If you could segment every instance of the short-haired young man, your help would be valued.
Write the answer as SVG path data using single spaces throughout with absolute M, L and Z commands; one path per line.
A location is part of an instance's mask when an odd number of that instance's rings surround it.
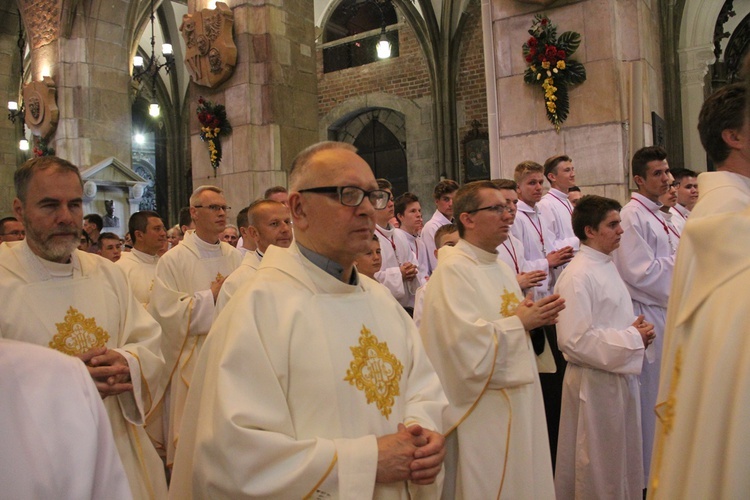
M 716 172 L 706 172 L 699 175 L 700 191 L 699 200 L 692 214 L 693 218 L 720 213 L 739 211 L 750 205 L 750 123 L 746 115 L 747 87 L 745 81 L 724 86 L 715 92 L 704 102 L 699 115 L 698 129 L 702 145 L 716 168 Z
M 492 181 L 476 181 L 459 188 L 455 198 L 455 217 L 461 239 L 454 248 L 442 248 L 439 262 L 427 288 L 420 331 L 428 355 L 443 384 L 450 406 L 444 414 L 450 440 L 457 440 L 457 452 L 449 453 L 453 463 L 458 462 L 455 484 L 446 459 L 445 498 L 468 499 L 495 499 L 501 490 L 503 498 L 554 498 L 554 491 L 549 446 L 546 434 L 544 410 L 536 359 L 527 331 L 555 321 L 565 301 L 553 295 L 536 302 L 524 297 L 512 271 L 497 259 L 497 248 L 510 232 L 510 214 L 506 201 Z
M 421 235 L 426 247 L 429 260 L 429 275 L 433 272 L 437 265 L 437 260 L 434 254 L 435 247 L 434 242 L 434 237 L 438 228 L 444 225 L 451 223 L 453 218 L 453 199 L 459 186 L 456 181 L 449 179 L 444 179 L 437 184 L 433 191 L 433 196 L 436 206 L 436 210 L 431 218 L 424 226 Z
M 377 179 L 378 188 L 388 192 L 391 197 L 385 209 L 376 211 L 374 215 L 375 223 L 375 235 L 379 238 L 381 246 L 382 264 L 381 269 L 376 275 L 376 279 L 390 290 L 393 296 L 409 313 L 413 314 L 415 292 L 424 282 L 426 276 L 420 273 L 416 255 L 411 249 L 405 233 L 399 231 L 388 222 L 394 214 L 394 203 L 392 197 L 392 187 L 389 181 L 385 179 Z
M 643 411 L 641 415 L 642 421 L 644 464 L 646 475 L 649 471 L 654 433 L 655 416 L 652 410 L 655 406 L 659 382 L 659 376 L 666 311 L 675 262 L 676 240 L 661 212 L 659 197 L 667 192 L 670 186 L 669 169 L 665 151 L 661 147 L 651 146 L 636 151 L 632 159 L 632 169 L 633 179 L 638 188 L 621 212 L 623 234 L 619 246 L 613 253 L 613 259 L 621 277 L 626 284 L 632 300 L 635 314 L 643 315 L 648 322 L 654 324 L 656 339 L 652 348 L 647 351 L 640 379 L 640 388 Z
M 682 168 L 671 170 L 676 185 L 677 203 L 669 209 L 673 216 L 673 222 L 677 229 L 681 232 L 699 197 L 698 181 L 697 178 L 698 174 L 691 170 Z
M 563 499 L 611 497 L 641 499 L 644 479 L 641 430 L 639 380 L 646 348 L 654 339 L 653 325 L 644 321 L 643 315 L 636 317 L 628 290 L 609 255 L 619 246 L 622 230 L 619 216 L 620 204 L 615 200 L 593 195 L 582 197 L 572 216 L 573 229 L 581 243 L 580 250 L 560 276 L 554 290 L 566 300 L 566 308 L 560 313 L 557 328 L 558 344 L 568 362 L 564 378 L 555 478 L 556 498 Z
M 103 227 L 103 218 L 98 214 L 92 213 L 84 216 L 83 219 L 83 230 L 86 231 L 92 242 L 88 250 L 89 253 L 98 253 L 99 247 L 99 237 Z
M 397 197 L 394 203 L 394 215 L 398 222 L 397 232 L 401 232 L 406 238 L 412 251 L 415 255 L 417 260 L 420 275 L 425 276 L 429 276 L 429 260 L 427 252 L 427 248 L 420 235 L 423 226 L 422 217 L 421 205 L 417 196 L 409 191 Z
M 551 187 L 538 203 L 543 218 L 549 226 L 555 238 L 553 246 L 556 250 L 569 246 L 577 251 L 579 243 L 573 231 L 571 221 L 573 206 L 570 202 L 568 196 L 569 189 L 575 185 L 575 171 L 572 159 L 566 155 L 557 155 L 546 159 L 544 166 L 544 174 Z
M 531 291 L 536 301 L 551 295 L 554 284 L 554 270 L 570 261 L 575 250 L 570 246 L 555 249 L 555 237 L 545 222 L 537 205 L 543 196 L 544 168 L 535 161 L 523 161 L 515 167 L 514 178 L 518 186 L 518 212 L 511 231 L 523 244 L 526 261 L 537 270 L 542 270 L 545 262 L 548 266 L 548 277 Z M 551 350 L 556 366 L 555 372 L 545 362 L 545 368 L 540 377 L 544 399 L 551 454 L 554 468 L 558 428 L 560 401 L 565 363 L 564 359 L 557 346 L 554 324 L 542 326 L 531 333 L 535 351 L 541 359 L 547 349 Z
M 158 213 L 151 211 L 139 211 L 131 215 L 128 224 L 129 233 L 133 242 L 133 248 L 131 252 L 125 252 L 117 263 L 125 273 L 136 297 L 142 304 L 147 305 L 153 285 L 159 254 L 166 240 L 166 230 L 163 222 Z
M 120 258 L 122 253 L 122 243 L 120 237 L 114 233 L 110 232 L 104 232 L 99 235 L 98 248 L 97 254 L 113 262 L 117 262 Z

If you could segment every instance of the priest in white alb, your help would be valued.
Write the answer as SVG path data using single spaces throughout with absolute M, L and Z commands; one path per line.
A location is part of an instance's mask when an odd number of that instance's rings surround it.
M 79 358 L 86 364 L 107 410 L 118 450 L 135 498 L 163 498 L 166 494 L 166 482 L 162 463 L 144 431 L 143 422 L 163 393 L 162 376 L 164 362 L 159 347 L 160 327 L 137 301 L 121 269 L 111 262 L 96 255 L 77 250 L 83 222 L 83 190 L 79 169 L 64 159 L 49 156 L 29 160 L 16 170 L 14 179 L 17 197 L 13 202 L 14 213 L 26 226 L 26 240 L 0 250 L 0 299 L 5 311 L 0 317 L 0 337 L 42 345 Z
M 427 352 L 441 380 L 450 404 L 444 424 L 450 440 L 456 440 L 457 451 L 450 451 L 443 498 L 471 499 L 522 498 L 553 499 L 554 495 L 551 461 L 543 401 L 535 354 L 527 331 L 545 324 L 554 323 L 565 302 L 554 294 L 533 303 L 530 297 L 524 298 L 512 271 L 498 259 L 497 248 L 509 233 L 511 216 L 506 201 L 492 181 L 477 181 L 458 189 L 454 203 L 454 211 L 461 238 L 456 247 L 443 247 L 439 253 L 439 265 L 431 277 L 426 293 L 420 332 Z
M 683 233 L 683 243 L 690 248 L 693 262 L 693 286 L 687 287 L 684 278 L 676 275 L 673 290 L 681 290 L 680 302 L 670 301 L 668 341 L 674 348 L 674 356 L 664 359 L 659 397 L 656 409 L 659 423 L 648 491 L 648 499 L 702 498 L 723 499 L 745 498 L 750 490 L 750 477 L 747 460 L 750 447 L 750 357 L 750 336 L 748 332 L 750 312 L 745 299 L 750 278 L 750 259 L 746 250 L 750 244 L 750 208 L 741 212 L 707 216 L 688 220 Z M 731 235 L 732 244 L 727 244 L 727 235 Z M 678 265 L 684 256 L 681 248 Z
M 325 141 L 305 149 L 293 162 L 288 203 L 293 217 L 295 242 L 290 248 L 269 247 L 253 280 L 237 292 L 216 320 L 202 351 L 196 368 L 202 375 L 195 378 L 188 396 L 171 484 L 170 499 L 263 497 L 272 498 L 376 498 L 380 499 L 437 498 L 436 481 L 445 453 L 440 421 L 446 402 L 440 383 L 425 354 L 412 320 L 384 287 L 356 272 L 353 262 L 368 249 L 374 228 L 374 212 L 385 208 L 391 196 L 379 188 L 370 168 L 350 144 Z
M 124 252 L 116 264 L 124 271 L 136 297 L 144 306 L 148 304 L 154 281 L 159 255 L 166 241 L 166 229 L 162 220 L 158 213 L 151 211 L 139 211 L 130 216 L 128 228 L 134 248 L 129 252 Z
M 566 300 L 566 308 L 560 313 L 557 328 L 558 344 L 568 363 L 565 372 L 555 475 L 556 499 L 623 499 L 642 500 L 644 479 L 642 447 L 639 381 L 645 350 L 654 337 L 653 326 L 634 314 L 630 296 L 609 254 L 619 246 L 622 230 L 619 216 L 620 204 L 611 199 L 590 195 L 582 198 L 577 205 L 572 218 L 573 228 L 581 242 L 580 250 L 559 277 L 555 291 Z
M 263 199 L 254 201 L 247 209 L 247 237 L 253 240 L 256 250 L 246 252 L 239 267 L 229 275 L 222 286 L 217 299 L 215 312 L 217 316 L 236 292 L 254 276 L 268 247 L 272 245 L 287 249 L 292 243 L 292 226 L 291 217 L 288 207 L 280 202 L 272 200 Z
M 195 225 L 195 231 L 188 231 L 180 244 L 165 254 L 159 261 L 148 310 L 159 322 L 163 328 L 162 348 L 167 366 L 168 387 L 167 402 L 168 415 L 167 456 L 167 465 L 171 467 L 174 457 L 174 450 L 179 439 L 179 428 L 185 400 L 191 381 L 198 355 L 213 322 L 217 297 L 224 280 L 240 265 L 242 258 L 238 250 L 219 239 L 226 225 L 226 219 L 228 208 L 222 190 L 213 186 L 199 186 L 190 197 L 190 213 Z

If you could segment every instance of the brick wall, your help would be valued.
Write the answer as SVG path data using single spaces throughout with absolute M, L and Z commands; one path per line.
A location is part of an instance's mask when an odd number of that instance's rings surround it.
M 460 152 L 459 161 L 463 173 L 464 167 L 464 151 L 461 142 L 464 137 L 471 129 L 472 120 L 480 121 L 482 131 L 487 131 L 488 121 L 487 102 L 485 72 L 483 38 L 481 22 L 481 5 L 479 0 L 472 0 L 467 7 L 466 13 L 470 16 L 465 24 L 459 55 L 459 70 L 457 76 L 455 96 L 457 105 L 463 107 L 463 113 L 457 113 L 458 120 L 457 129 Z
M 322 49 L 317 48 L 318 104 L 318 114 L 321 118 L 333 108 L 353 97 L 374 93 L 384 93 L 408 99 L 415 99 L 431 95 L 430 81 L 425 58 L 414 33 L 407 23 L 399 30 L 399 57 L 384 60 L 361 66 L 323 74 Z

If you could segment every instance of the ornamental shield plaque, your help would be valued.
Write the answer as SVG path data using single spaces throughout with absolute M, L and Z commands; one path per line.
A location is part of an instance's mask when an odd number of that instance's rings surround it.
M 185 14 L 180 29 L 186 45 L 186 52 L 185 63 L 193 81 L 198 84 L 210 88 L 217 87 L 232 75 L 237 59 L 237 49 L 233 41 L 233 12 L 224 2 L 217 2 L 216 9 L 204 9 L 193 14 Z
M 59 116 L 59 110 L 56 103 L 56 90 L 54 82 L 51 77 L 44 77 L 42 81 L 35 81 L 25 85 L 23 89 L 23 97 L 25 105 L 25 112 L 24 116 L 25 122 L 34 135 L 46 139 L 55 131 Z

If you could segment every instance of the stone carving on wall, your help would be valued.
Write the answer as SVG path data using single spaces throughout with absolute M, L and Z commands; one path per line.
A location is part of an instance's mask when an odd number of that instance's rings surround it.
M 58 38 L 60 23 L 60 16 L 62 0 L 21 0 L 23 16 L 26 28 L 30 36 L 30 44 L 32 50 L 46 45 L 52 42 Z
M 23 91 L 23 97 L 25 105 L 25 122 L 34 135 L 47 139 L 55 130 L 58 122 L 59 114 L 59 110 L 56 103 L 56 90 L 54 82 L 51 77 L 44 77 L 43 81 L 35 81 L 25 85 Z
M 211 88 L 215 88 L 225 81 L 232 75 L 237 59 L 237 49 L 233 40 L 233 12 L 224 2 L 218 2 L 215 10 L 203 9 L 196 13 L 184 15 L 180 30 L 186 45 L 186 52 L 185 63 L 193 81 L 200 85 Z

